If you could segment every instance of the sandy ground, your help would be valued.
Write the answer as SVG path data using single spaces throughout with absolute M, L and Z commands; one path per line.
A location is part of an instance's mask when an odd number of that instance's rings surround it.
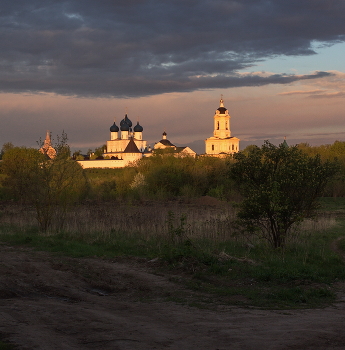
M 298 349 L 304 350 L 311 349 L 345 349 L 345 294 L 340 291 L 337 303 L 324 309 L 277 311 L 215 306 L 208 309 L 202 309 L 177 303 L 176 299 L 180 294 L 193 300 L 193 294 L 171 280 L 170 276 L 154 274 L 154 270 L 146 261 L 113 261 L 98 259 L 76 259 L 63 257 L 53 254 L 9 246 L 0 244 L 0 334 L 21 349 L 54 349 L 58 350 L 95 349 L 136 349 L 140 350 L 159 349 L 174 349 L 178 350 L 195 349 L 239 349 L 243 350 Z

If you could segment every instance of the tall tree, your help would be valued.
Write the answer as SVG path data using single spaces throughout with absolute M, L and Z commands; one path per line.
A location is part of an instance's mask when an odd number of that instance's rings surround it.
M 253 147 L 245 154 L 241 152 L 235 155 L 236 162 L 231 169 L 231 175 L 236 183 L 240 192 L 245 199 L 239 204 L 238 223 L 243 230 L 250 233 L 256 234 L 265 239 L 275 248 L 284 246 L 289 235 L 294 227 L 299 224 L 306 218 L 312 217 L 318 207 L 318 198 L 322 193 L 327 183 L 337 172 L 339 168 L 337 162 L 327 161 L 322 162 L 319 155 L 309 156 L 295 146 L 289 147 L 283 144 L 276 146 L 267 141 L 262 147 Z

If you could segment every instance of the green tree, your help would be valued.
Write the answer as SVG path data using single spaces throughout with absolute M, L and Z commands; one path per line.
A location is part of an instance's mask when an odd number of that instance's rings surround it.
M 104 151 L 106 148 L 106 144 L 103 145 L 97 148 L 95 148 L 94 156 L 97 157 L 98 157 L 103 155 Z
M 48 159 L 40 152 L 36 149 L 21 147 L 15 147 L 5 153 L 2 165 L 2 170 L 5 177 L 3 180 L 3 185 L 15 198 L 27 203 L 34 205 L 36 209 L 36 216 L 40 230 L 45 231 L 52 227 L 54 221 L 57 227 L 61 229 L 68 207 L 81 199 L 88 189 L 88 183 L 83 170 L 77 162 L 65 158 L 65 156 L 57 157 L 53 160 Z
M 340 167 L 340 171 L 328 184 L 325 191 L 325 195 L 336 197 L 342 196 L 343 198 L 345 195 L 345 142 L 336 141 L 332 144 L 323 145 L 317 146 L 311 146 L 307 144 L 299 144 L 298 147 L 300 149 L 310 156 L 314 156 L 319 154 L 322 160 L 335 160 L 339 163 Z
M 38 181 L 33 182 L 32 190 L 34 195 L 30 201 L 35 205 L 39 227 L 43 231 L 47 231 L 54 223 L 56 229 L 62 229 L 67 211 L 73 205 L 79 202 L 88 191 L 88 182 L 82 167 L 76 161 L 62 158 L 57 158 L 52 161 L 47 161 L 41 164 Z
M 148 195 L 167 197 L 172 197 L 182 195 L 185 188 L 193 184 L 192 166 L 195 162 L 194 158 L 190 157 L 177 158 L 170 151 L 160 150 L 163 152 L 159 152 L 148 158 L 144 158 L 137 163 L 137 168 L 138 172 L 142 173 L 145 179 L 145 189 Z
M 56 151 L 56 158 L 63 159 L 67 159 L 71 157 L 71 152 L 70 147 L 67 142 L 68 142 L 68 138 L 67 135 L 64 130 L 63 130 L 61 135 L 58 135 L 56 136 L 57 140 L 55 144 L 54 143 L 54 147 Z
M 11 142 L 10 142 L 6 142 L 8 143 L 4 143 L 0 152 L 0 159 L 2 159 L 4 154 L 5 154 L 5 152 L 15 147 L 14 146 Z
M 73 160 L 84 160 L 84 156 L 82 155 L 82 151 L 80 150 L 75 150 L 77 151 L 73 152 L 72 157 Z
M 224 200 L 232 200 L 234 192 L 233 189 L 233 183 L 232 179 L 227 176 L 230 167 L 233 162 L 232 157 L 222 158 L 213 157 L 207 156 L 196 158 L 196 169 L 199 173 L 203 173 L 206 177 L 206 181 L 202 184 L 196 178 L 193 182 L 201 188 L 205 188 L 202 194 L 207 195 L 205 194 Z
M 338 171 L 338 164 L 329 160 L 322 162 L 319 155 L 310 157 L 296 147 L 287 147 L 282 144 L 278 147 L 266 141 L 262 148 L 254 147 L 246 154 L 241 152 L 235 155 L 236 162 L 231 169 L 231 175 L 236 183 L 240 192 L 244 198 L 240 204 L 237 216 L 239 226 L 246 232 L 256 234 L 265 239 L 275 248 L 283 247 L 292 230 L 306 218 L 312 217 L 318 207 L 318 197 L 321 196 L 327 183 Z
M 22 202 L 28 201 L 33 195 L 32 187 L 37 185 L 35 183 L 38 179 L 38 175 L 41 171 L 41 165 L 46 162 L 46 158 L 39 150 L 31 148 L 21 147 L 14 147 L 5 152 L 3 158 L 2 167 L 2 171 L 4 175 L 3 184 L 6 189 L 10 191 L 11 195 L 16 199 Z

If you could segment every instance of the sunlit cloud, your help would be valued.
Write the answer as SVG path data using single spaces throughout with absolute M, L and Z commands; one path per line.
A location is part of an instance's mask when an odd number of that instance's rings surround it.
M 322 93 L 315 95 L 310 96 L 308 97 L 315 98 L 341 98 L 345 97 L 345 92 L 343 91 L 341 92 L 326 93 Z
M 283 92 L 276 94 L 279 95 L 283 96 L 286 95 L 306 95 L 321 94 L 325 92 L 325 90 L 317 89 L 319 90 L 315 90 L 299 91 L 295 91 Z

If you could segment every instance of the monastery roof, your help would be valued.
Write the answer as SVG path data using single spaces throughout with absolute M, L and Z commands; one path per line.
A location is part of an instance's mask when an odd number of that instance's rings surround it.
M 174 147 L 175 145 L 170 142 L 170 141 L 166 139 L 163 139 L 161 140 L 157 143 L 160 143 L 166 146 L 169 146 Z
M 134 132 L 142 132 L 143 130 L 143 128 L 139 123 L 138 121 L 135 127 L 134 125 Z
M 131 138 L 130 141 L 127 146 L 123 152 L 124 153 L 141 153 L 133 140 L 133 138 Z
M 220 107 L 217 109 L 220 113 L 221 114 L 225 114 L 227 109 L 224 107 Z
M 113 132 L 118 132 L 119 131 L 119 127 L 117 126 L 115 122 L 114 122 L 112 126 L 110 127 L 110 131 Z
M 132 123 L 130 119 L 128 118 L 127 114 L 126 114 L 124 119 L 121 120 L 120 125 L 120 130 L 123 131 L 130 131 L 131 126 L 132 128 Z
M 220 101 L 220 107 L 216 110 L 219 111 L 220 114 L 226 114 L 227 109 L 224 107 L 224 102 L 222 97 Z
M 152 153 L 152 150 L 149 150 L 148 147 L 145 147 L 144 151 L 142 152 L 146 154 L 148 153 Z

